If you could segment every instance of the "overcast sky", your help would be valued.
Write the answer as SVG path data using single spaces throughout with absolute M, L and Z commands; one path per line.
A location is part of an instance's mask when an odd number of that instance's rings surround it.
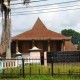
M 79 32 L 80 32 L 80 9 L 76 9 L 79 8 L 80 8 L 80 1 L 78 0 L 47 0 L 45 1 L 37 2 L 33 3 L 33 2 L 26 6 L 25 6 L 21 4 L 15 5 L 11 5 L 11 9 L 12 8 L 27 7 L 26 8 L 14 9 L 10 10 L 13 12 L 11 12 L 12 14 L 11 21 L 12 19 L 11 23 L 12 29 L 11 28 L 12 32 L 12 36 L 13 36 L 28 30 L 32 28 L 38 17 L 40 18 L 47 28 L 53 31 L 60 33 L 62 31 L 60 30 L 67 29 L 73 29 Z M 69 3 L 59 4 L 55 4 L 55 6 L 54 3 L 68 2 L 69 1 L 76 1 L 78 2 Z M 30 9 L 30 6 L 45 5 L 47 4 L 53 4 L 53 5 L 49 5 L 44 7 L 43 6 L 37 7 L 31 7 Z M 0 18 L 0 36 L 1 34 L 2 27 L 1 22 L 1 16 Z M 21 1 L 19 0 L 15 1 L 14 1 L 10 4 L 20 3 L 22 0 Z M 15 15 L 19 13 L 14 13 L 16 12 L 21 12 L 18 14 L 26 14 L 24 15 Z M 71 10 L 63 11 L 61 10 L 65 10 L 68 9 L 74 9 L 76 10 Z M 40 10 L 42 9 L 48 9 L 46 10 L 38 11 L 36 10 Z M 39 13 L 37 14 L 28 14 L 30 13 Z M 23 11 L 31 11 L 29 12 L 25 12 Z M 31 0 L 34 1 L 39 1 L 37 0 Z M 69 7 L 69 6 L 73 6 L 74 7 Z M 44 13 L 42 13 L 40 12 L 44 12 Z M 47 13 L 45 13 L 45 12 L 49 12 Z M 64 7 L 66 8 L 61 8 Z M 56 9 L 51 9 L 54 8 Z M 23 12 L 24 12 L 24 13 L 20 13 Z

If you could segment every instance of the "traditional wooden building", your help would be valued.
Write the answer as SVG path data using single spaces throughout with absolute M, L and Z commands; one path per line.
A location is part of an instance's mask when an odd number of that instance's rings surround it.
M 67 37 L 65 36 L 50 30 L 46 28 L 46 27 L 40 19 L 38 18 L 32 29 L 28 31 L 22 33 L 18 35 L 13 37 L 12 40 L 11 48 L 12 52 L 13 53 L 17 53 L 18 51 L 23 54 L 23 53 L 27 54 L 29 52 L 29 48 L 30 49 L 34 46 L 39 47 L 37 48 L 41 49 L 41 56 L 43 56 L 45 50 L 46 51 L 75 51 L 76 50 L 72 43 L 71 42 L 71 37 Z

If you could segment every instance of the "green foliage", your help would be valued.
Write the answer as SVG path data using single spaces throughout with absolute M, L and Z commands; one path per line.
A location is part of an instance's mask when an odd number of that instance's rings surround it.
M 79 42 L 77 49 L 78 50 L 80 50 L 80 44 Z
M 54 77 L 47 75 L 48 76 L 44 76 L 40 75 L 41 76 L 27 76 L 24 78 L 16 78 L 8 79 L 10 78 L 6 79 L 2 78 L 4 79 L 0 79 L 1 80 L 80 80 L 79 76 L 78 78 L 77 78 L 73 76 L 74 77 L 68 76 L 64 76 L 66 75 L 62 76 L 58 77 L 60 76 L 52 76 Z
M 13 76 L 13 74 L 17 74 L 15 75 L 19 74 L 21 74 L 18 76 L 20 77 L 18 78 L 14 78 L 10 79 L 9 78 L 7 79 L 3 79 L 5 78 L 1 79 L 0 80 L 75 80 L 75 78 L 73 75 L 72 77 L 68 75 L 61 75 L 63 76 L 60 75 L 59 77 L 59 72 L 62 73 L 69 74 L 69 69 L 70 71 L 70 73 L 73 74 L 77 73 L 80 69 L 80 63 L 65 63 L 67 64 L 63 63 L 54 63 L 54 67 L 53 65 L 54 70 L 54 74 L 56 74 L 57 72 L 58 75 L 53 76 L 52 78 L 51 73 L 52 69 L 51 71 L 51 65 L 47 66 L 41 65 L 34 64 L 36 65 L 31 64 L 33 65 L 25 65 L 25 76 L 27 77 L 23 78 L 22 78 L 22 74 L 19 73 L 21 72 L 19 71 L 23 68 L 21 67 L 13 68 L 9 69 L 11 68 L 5 69 L 5 71 L 3 72 L 10 74 L 10 76 Z M 76 78 L 76 80 L 80 80 L 79 78 Z M 31 69 L 31 75 L 30 72 L 30 67 Z M 39 74 L 39 70 L 40 68 L 40 72 Z M 50 73 L 49 71 L 50 68 Z M 39 75 L 42 74 L 44 75 Z M 36 75 L 33 75 L 34 74 Z M 21 78 L 20 76 L 21 75 Z
M 64 73 L 67 74 L 69 73 L 69 69 L 73 75 L 74 74 L 78 71 L 80 70 L 80 64 L 76 63 L 70 64 L 72 63 L 54 63 L 54 67 L 53 65 L 54 70 L 54 74 Z M 25 66 L 25 74 L 29 74 L 27 75 L 34 74 L 36 75 L 40 74 L 44 74 L 42 75 L 47 74 L 47 75 L 51 74 L 51 70 L 52 72 L 50 64 L 49 66 L 40 65 L 34 64 L 36 65 L 31 64 L 33 65 L 29 65 Z M 10 68 L 12 69 L 9 68 L 4 70 L 5 73 L 7 73 L 11 74 L 12 73 L 10 72 L 14 72 L 12 74 L 16 74 L 20 74 L 20 69 L 22 73 L 22 67 L 18 67 L 16 68 Z M 31 70 L 31 71 L 30 72 L 30 70 Z M 49 70 L 50 70 L 50 71 L 49 72 Z
M 69 29 L 65 29 L 61 31 L 61 35 L 62 34 L 66 36 L 71 36 L 72 37 L 72 41 L 74 44 L 78 44 L 80 41 L 80 33 L 75 31 L 76 30 Z
M 76 30 L 68 29 L 69 30 L 65 29 L 61 31 L 62 34 L 66 36 L 74 36 L 72 37 L 76 36 L 80 36 L 80 33 L 75 31 Z

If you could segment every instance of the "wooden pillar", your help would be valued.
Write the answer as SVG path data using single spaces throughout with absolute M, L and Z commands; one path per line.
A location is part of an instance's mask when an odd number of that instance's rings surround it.
M 63 42 L 63 51 L 65 51 L 65 39 Z
M 50 52 L 50 40 L 48 40 L 48 52 Z
M 47 66 L 47 52 L 45 50 L 44 55 L 44 65 Z
M 18 41 L 16 41 L 16 54 L 19 50 L 18 45 Z
M 62 50 L 60 51 L 65 51 L 65 40 L 63 40 L 62 43 Z
M 34 47 L 35 46 L 34 41 L 33 39 L 32 41 L 32 47 Z

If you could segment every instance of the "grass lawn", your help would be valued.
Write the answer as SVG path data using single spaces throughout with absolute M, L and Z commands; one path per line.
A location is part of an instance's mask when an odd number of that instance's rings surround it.
M 63 76 L 53 76 L 55 77 L 47 76 L 27 76 L 24 78 L 16 78 L 8 79 L 10 78 L 6 79 L 0 79 L 1 80 L 80 80 L 80 77 L 75 77 Z
M 69 74 L 69 71 L 71 74 L 75 74 L 76 72 L 79 72 L 80 73 L 80 63 L 66 63 L 66 64 L 65 63 L 58 63 L 58 64 L 55 63 L 55 64 L 53 65 L 54 74 L 59 74 L 60 73 L 61 74 L 61 73 L 64 73 L 64 74 Z M 52 69 L 50 65 L 49 66 L 44 66 L 44 65 L 36 65 L 37 64 L 27 65 L 24 68 L 25 69 L 25 74 L 30 74 L 31 73 L 31 74 L 51 74 L 52 71 Z M 12 73 L 12 74 L 14 73 L 15 74 L 15 73 L 18 73 L 19 74 L 21 69 L 22 70 L 22 67 L 17 67 L 17 68 L 11 68 L 12 69 L 8 68 L 4 70 L 5 73 Z M 13 72 L 13 73 L 12 72 Z
M 21 77 L 22 75 L 22 67 L 12 68 L 8 68 L 4 70 L 4 74 L 0 74 L 3 75 L 6 73 L 7 74 L 8 72 L 10 76 L 13 76 L 15 73 L 17 75 L 18 73 L 19 77 L 20 78 L 16 78 L 8 79 L 10 78 L 6 79 L 0 79 L 1 80 L 80 80 L 80 77 L 73 77 L 75 76 L 71 77 L 69 75 L 61 76 L 62 75 L 58 76 L 57 75 L 53 77 L 51 75 L 52 70 L 50 65 L 48 66 L 32 64 L 33 65 L 25 65 L 24 70 L 25 68 L 25 76 L 27 77 L 23 78 Z M 54 69 L 54 74 L 58 74 L 58 75 L 63 73 L 64 74 L 69 74 L 70 71 L 70 74 L 76 74 L 76 72 L 79 72 L 77 74 L 80 74 L 80 63 L 65 63 L 67 64 L 61 63 L 57 63 L 59 64 L 54 64 L 53 69 L 54 67 L 53 71 Z

